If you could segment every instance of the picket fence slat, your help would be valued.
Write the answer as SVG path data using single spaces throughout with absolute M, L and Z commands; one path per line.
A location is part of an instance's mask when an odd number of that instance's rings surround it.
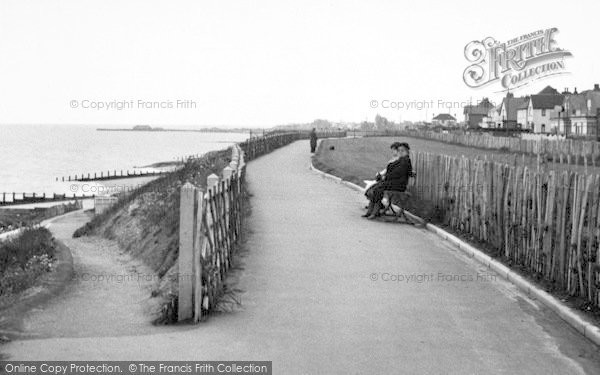
M 178 310 L 178 321 L 190 320 L 196 322 L 204 320 L 208 313 L 216 308 L 223 293 L 228 270 L 234 265 L 235 250 L 242 238 L 244 204 L 245 162 L 297 140 L 308 138 L 305 132 L 271 134 L 252 138 L 231 147 L 231 163 L 222 170 L 222 177 L 212 174 L 207 177 L 206 189 L 202 189 L 189 183 L 184 184 L 181 189 L 179 245 Z M 343 132 L 337 136 L 344 136 Z
M 431 201 L 443 214 L 443 222 L 453 230 L 467 234 L 490 245 L 499 251 L 498 256 L 507 262 L 548 282 L 559 292 L 583 298 L 594 306 L 599 306 L 600 291 L 597 287 L 599 280 L 600 258 L 600 175 L 590 175 L 568 171 L 557 172 L 546 168 L 543 161 L 531 168 L 516 161 L 511 165 L 488 161 L 484 158 L 474 159 L 418 152 L 412 155 L 417 174 L 412 190 L 419 199 Z M 571 142 L 567 151 L 577 147 Z

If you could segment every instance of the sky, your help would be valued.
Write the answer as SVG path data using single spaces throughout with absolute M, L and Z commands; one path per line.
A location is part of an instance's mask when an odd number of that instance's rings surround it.
M 220 1 L 98 1 L 0 0 L 0 124 L 154 125 L 168 127 L 220 126 L 225 127 L 259 127 L 310 122 L 319 118 L 337 122 L 372 121 L 377 113 L 393 121 L 430 120 L 437 113 L 449 113 L 462 119 L 462 105 L 488 96 L 496 103 L 502 94 L 498 84 L 476 89 L 466 86 L 462 74 L 469 64 L 463 52 L 470 41 L 492 37 L 502 42 L 536 30 L 556 27 L 559 31 L 555 37 L 558 46 L 574 54 L 565 61 L 567 74 L 549 77 L 515 90 L 515 96 L 535 93 L 546 87 L 588 89 L 600 81 L 597 66 L 600 55 L 595 28 L 600 10 L 598 0 L 586 0 L 569 3 L 562 1 L 403 1 L 394 0 Z M 404 103 L 401 109 L 390 108 L 392 103 Z

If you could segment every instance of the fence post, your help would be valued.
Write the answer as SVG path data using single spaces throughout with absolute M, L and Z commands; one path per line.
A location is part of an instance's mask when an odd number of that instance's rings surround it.
M 232 176 L 236 169 L 229 166 L 226 166 L 223 170 L 223 178 L 225 181 L 225 197 L 224 201 L 225 205 L 225 220 L 226 226 L 227 236 L 231 252 L 231 245 L 234 240 L 232 233 L 234 226 L 231 222 L 231 208 L 230 203 L 233 186 L 232 182 L 233 182 Z
M 228 180 L 226 179 L 230 179 L 235 169 L 236 168 L 231 167 L 231 162 L 230 165 L 225 167 L 223 170 L 223 179 Z
M 202 229 L 203 225 L 204 201 L 204 193 L 201 189 L 197 189 L 196 197 L 197 201 L 196 218 L 194 229 L 196 235 L 196 239 L 194 244 L 193 261 L 194 268 L 193 291 L 193 298 L 194 312 L 193 321 L 196 323 L 200 321 L 202 314 L 203 291 L 202 284 L 202 254 L 206 239 Z
M 178 321 L 182 321 L 193 317 L 193 288 L 191 276 L 193 272 L 193 267 L 194 225 L 196 189 L 192 184 L 188 182 L 181 188 L 180 205 L 180 223 L 179 246 L 178 303 Z
M 219 180 L 219 178 L 217 175 L 213 174 L 212 174 L 207 177 L 207 189 L 210 189 L 214 187 L 218 184 Z

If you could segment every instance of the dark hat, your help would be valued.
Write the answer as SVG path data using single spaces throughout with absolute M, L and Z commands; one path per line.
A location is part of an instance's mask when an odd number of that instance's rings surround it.
M 395 142 L 389 147 L 393 149 L 397 149 L 401 147 L 407 148 L 406 149 L 407 151 L 410 150 L 408 143 L 404 142 Z

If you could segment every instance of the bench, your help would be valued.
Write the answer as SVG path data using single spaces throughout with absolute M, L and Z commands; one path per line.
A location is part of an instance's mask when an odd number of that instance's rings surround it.
M 410 198 L 411 194 L 407 192 L 394 191 L 386 190 L 383 197 L 382 201 L 381 201 L 384 207 L 382 211 L 383 216 L 394 217 L 394 221 L 401 222 L 401 218 L 406 223 L 413 225 L 415 224 L 405 215 L 404 208 L 408 207 L 408 202 Z
M 407 191 L 401 192 L 402 191 L 385 190 L 383 198 L 381 202 L 383 204 L 383 208 L 380 212 L 382 218 L 386 221 L 403 222 L 412 225 L 416 223 L 406 215 L 404 211 L 409 205 L 411 193 Z M 373 184 L 377 182 L 373 180 L 364 180 L 367 189 Z M 414 172 L 410 177 L 409 182 L 409 186 L 413 185 L 416 175 Z M 391 216 L 393 220 L 386 220 L 386 218 L 390 218 Z

